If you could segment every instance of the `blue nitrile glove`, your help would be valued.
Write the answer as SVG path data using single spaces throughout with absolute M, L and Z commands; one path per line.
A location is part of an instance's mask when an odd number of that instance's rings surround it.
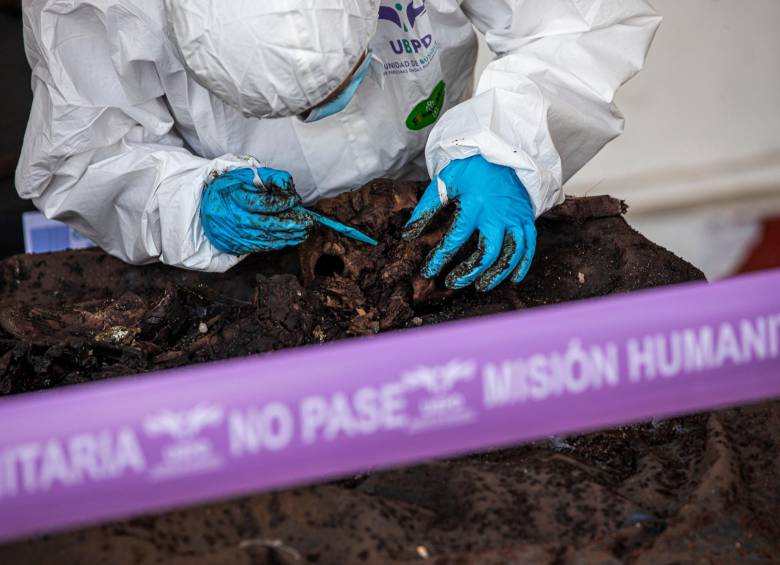
M 521 282 L 529 271 L 536 248 L 536 236 L 534 207 L 526 190 L 513 169 L 488 162 L 481 155 L 452 161 L 428 186 L 405 228 L 404 239 L 415 239 L 422 233 L 434 215 L 451 200 L 457 201 L 458 211 L 452 226 L 428 257 L 422 271 L 423 277 L 434 278 L 478 229 L 479 235 L 478 249 L 472 256 L 456 267 L 446 278 L 448 288 L 460 289 L 476 282 L 476 288 L 481 291 L 492 290 L 509 277 L 515 283 Z
M 306 124 L 318 121 L 342 111 L 354 97 L 358 89 L 362 83 L 370 67 L 372 55 L 372 51 L 369 49 L 364 60 L 359 67 L 353 74 L 350 81 L 334 99 L 311 110 L 303 120 Z
M 289 173 L 269 168 L 238 168 L 220 175 L 206 185 L 203 191 L 200 213 L 204 231 L 212 245 L 223 252 L 235 255 L 261 251 L 271 251 L 301 244 L 307 237 L 314 220 L 304 209 L 298 207 L 300 199 L 294 188 L 293 179 Z

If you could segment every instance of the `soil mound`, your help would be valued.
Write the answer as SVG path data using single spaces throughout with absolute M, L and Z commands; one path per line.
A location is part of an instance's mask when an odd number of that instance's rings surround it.
M 96 250 L 13 257 L 0 263 L 0 394 L 11 394 L 339 339 L 493 313 L 622 292 L 704 278 L 697 269 L 632 230 L 622 217 L 622 203 L 607 197 L 568 200 L 539 221 L 539 245 L 534 266 L 523 285 L 504 284 L 492 293 L 447 290 L 442 279 L 428 282 L 417 275 L 426 255 L 447 226 L 438 224 L 422 239 L 408 243 L 399 237 L 422 188 L 420 184 L 378 180 L 359 190 L 319 204 L 321 212 L 354 225 L 381 242 L 374 248 L 321 228 L 300 250 L 252 257 L 224 275 L 194 273 L 159 266 L 131 267 Z

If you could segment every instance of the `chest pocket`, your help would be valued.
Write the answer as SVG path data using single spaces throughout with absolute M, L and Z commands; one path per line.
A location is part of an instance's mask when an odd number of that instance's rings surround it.
M 401 117 L 407 130 L 412 132 L 425 130 L 436 122 L 445 104 L 447 93 L 447 86 L 444 80 L 439 57 L 440 46 L 436 39 L 424 0 L 406 0 L 394 1 L 382 0 L 379 10 L 379 20 L 377 33 L 372 42 L 373 51 L 383 62 L 386 88 L 394 89 L 397 100 L 401 101 Z

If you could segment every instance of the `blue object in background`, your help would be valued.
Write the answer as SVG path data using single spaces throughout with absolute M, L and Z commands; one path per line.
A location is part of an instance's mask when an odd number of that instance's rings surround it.
M 43 253 L 75 249 L 82 249 L 96 246 L 93 242 L 66 224 L 56 221 L 47 219 L 44 215 L 38 212 L 27 212 L 22 215 L 22 222 L 24 238 L 25 253 Z

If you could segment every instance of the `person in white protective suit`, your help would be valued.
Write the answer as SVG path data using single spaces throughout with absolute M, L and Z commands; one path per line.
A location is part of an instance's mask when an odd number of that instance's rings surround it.
M 423 267 L 425 276 L 436 276 L 471 236 L 478 232 L 478 249 L 446 282 L 457 289 L 472 284 L 485 291 L 509 278 L 518 283 L 528 270 L 536 243 L 535 218 L 563 200 L 562 185 L 623 129 L 623 119 L 612 101 L 617 89 L 641 68 L 660 19 L 646 0 L 29 0 L 24 3 L 25 46 L 32 69 L 34 101 L 16 176 L 17 190 L 51 218 L 67 222 L 111 254 L 135 265 L 158 261 L 183 268 L 219 272 L 233 267 L 248 253 L 296 245 L 307 237 L 313 218 L 300 206 L 359 187 L 377 177 L 433 179 L 408 224 L 407 237 L 419 236 L 429 219 L 450 200 L 457 202 L 458 218 Z M 480 77 L 473 77 L 478 45 L 475 26 L 497 56 Z

